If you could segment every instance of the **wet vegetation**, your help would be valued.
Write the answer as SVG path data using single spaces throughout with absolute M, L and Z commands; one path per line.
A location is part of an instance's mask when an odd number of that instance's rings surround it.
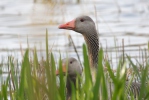
M 81 87 L 76 81 L 76 89 L 72 83 L 72 95 L 71 100 L 108 100 L 108 98 L 115 100 L 128 100 L 127 96 L 125 92 L 125 83 L 127 80 L 130 84 L 133 82 L 137 82 L 141 83 L 141 90 L 140 94 L 137 98 L 137 100 L 149 100 L 149 86 L 148 82 L 149 78 L 148 73 L 149 69 L 148 54 L 149 49 L 144 48 L 147 44 L 149 47 L 149 43 L 144 42 L 148 36 L 148 6 L 146 2 L 135 4 L 127 2 L 123 5 L 119 5 L 120 2 L 116 0 L 115 3 L 109 3 L 99 1 L 94 3 L 90 5 L 84 4 L 86 6 L 82 7 L 81 0 L 74 0 L 67 3 L 66 4 L 72 3 L 73 4 L 81 3 L 82 9 L 83 14 L 87 14 L 92 16 L 94 12 L 95 13 L 97 24 L 100 22 L 99 27 L 101 47 L 99 53 L 99 57 L 97 74 L 93 78 L 90 69 L 86 46 L 84 43 L 81 50 L 84 57 L 78 55 L 78 60 L 83 64 L 83 72 L 82 77 L 78 75 L 77 80 L 81 80 Z M 46 48 L 46 58 L 40 60 L 41 57 L 37 54 L 37 48 L 31 49 L 28 47 L 23 55 L 23 51 L 26 46 L 19 47 L 17 44 L 12 50 L 8 50 L 5 45 L 9 44 L 8 46 L 18 43 L 22 45 L 18 38 L 18 33 L 20 33 L 21 38 L 24 42 L 26 40 L 27 32 L 30 36 L 33 45 L 34 43 L 34 39 L 38 41 L 39 39 L 44 38 L 43 32 L 45 28 L 44 24 L 45 25 L 56 25 L 56 28 L 61 18 L 63 22 L 65 18 L 64 13 L 66 11 L 70 17 L 70 15 L 75 16 L 81 13 L 77 12 L 72 12 L 76 14 L 73 14 L 69 12 L 74 11 L 80 10 L 80 6 L 73 5 L 67 8 L 63 7 L 65 3 L 65 0 L 59 1 L 60 5 L 54 0 L 41 0 L 44 4 L 45 10 L 41 10 L 41 9 L 40 6 L 31 7 L 25 5 L 24 9 L 15 6 L 18 6 L 11 4 L 8 6 L 0 6 L 1 13 L 1 34 L 3 42 L 0 49 L 1 52 L 8 52 L 21 51 L 22 57 L 21 61 L 15 56 L 11 56 L 11 55 L 1 59 L 0 64 L 0 100 L 65 100 L 67 91 L 66 90 L 66 78 L 62 71 L 62 58 L 59 53 L 60 57 L 58 63 L 57 61 L 48 45 L 48 33 L 46 33 L 46 40 L 45 44 Z M 118 45 L 121 37 L 125 39 L 125 36 L 131 36 L 133 43 L 127 43 L 129 40 L 122 41 L 122 45 Z M 23 12 L 28 12 L 32 11 L 31 16 L 29 13 L 28 15 L 31 19 L 31 22 L 24 24 L 23 21 L 28 21 L 26 17 L 23 19 L 21 18 L 27 14 Z M 51 37 L 52 35 L 54 39 L 63 34 L 53 33 L 53 28 L 49 28 Z M 115 47 L 107 42 L 113 40 L 114 34 L 119 40 L 114 39 Z M 69 40 L 73 46 L 76 53 L 78 52 L 71 37 L 69 37 Z M 60 75 L 58 76 L 55 75 L 55 71 L 58 67 L 60 70 Z M 115 88 L 113 92 L 111 92 L 111 86 L 112 82 L 114 84 Z M 34 0 L 35 4 L 39 4 L 39 0 Z M 133 93 L 129 100 L 134 100 Z M 39 31 L 39 24 L 41 28 L 42 26 L 43 31 Z M 85 12 L 88 5 L 90 10 Z M 15 8 L 20 9 L 17 11 L 13 9 Z M 94 5 L 93 10 L 90 6 Z M 137 37 L 146 37 L 141 39 Z M 79 59 L 82 57 L 83 62 Z M 13 37 L 13 44 L 11 40 L 11 39 Z M 27 11 L 26 8 L 31 8 Z M 61 16 L 57 19 L 58 18 L 54 16 Z M 57 11 L 61 12 L 60 15 Z M 115 10 L 115 4 L 117 7 Z M 35 8 L 40 8 L 40 10 L 39 10 Z M 104 37 L 108 39 L 104 40 Z M 109 39 L 110 36 L 113 39 Z M 135 52 L 133 56 L 131 54 Z M 10 5 L 13 6 L 11 9 Z M 16 31 L 13 33 L 14 29 Z M 37 30 L 35 32 L 32 30 Z M 55 45 L 58 47 L 60 45 Z M 7 11 L 11 12 L 10 14 Z M 57 10 L 59 6 L 59 10 Z M 4 13 L 2 12 L 4 9 Z M 15 14 L 11 14 L 13 12 Z M 44 52 L 44 48 L 42 51 Z M 129 30 L 122 30 L 127 29 Z
M 1 79 L 0 100 L 6 100 L 9 98 L 12 100 L 65 100 L 66 98 L 66 92 L 67 92 L 65 87 L 66 83 L 66 79 L 62 71 L 62 64 L 61 57 L 59 58 L 59 62 L 56 64 L 54 57 L 48 46 L 48 33 L 46 33 L 46 59 L 41 61 L 38 60 L 38 56 L 35 47 L 33 54 L 31 54 L 29 48 L 27 49 L 26 50 L 22 61 L 20 62 L 14 57 L 10 56 L 9 55 L 7 64 L 8 68 L 8 75 L 5 81 Z M 113 71 L 112 66 L 109 60 L 106 56 L 105 52 L 101 47 L 99 53 L 98 68 L 97 73 L 95 76 L 95 81 L 93 81 L 90 69 L 86 46 L 85 43 L 82 47 L 83 55 L 83 61 L 82 65 L 84 66 L 83 75 L 81 76 L 78 75 L 77 79 L 82 81 L 81 82 L 81 86 L 78 85 L 78 80 L 76 83 L 76 89 L 72 83 L 72 95 L 71 100 L 108 100 L 108 98 L 111 98 L 111 100 L 128 100 L 127 95 L 123 94 L 128 90 L 125 90 L 125 85 L 124 85 L 126 81 L 132 82 L 136 81 L 141 83 L 141 90 L 140 94 L 137 98 L 138 100 L 142 100 L 142 98 L 147 99 L 149 99 L 149 87 L 148 82 L 149 78 L 148 74 L 149 66 L 148 57 L 143 64 L 136 61 L 136 63 L 133 62 L 130 56 L 124 53 L 118 60 L 118 62 L 116 68 L 118 69 L 114 70 Z M 109 89 L 108 89 L 111 85 L 106 83 L 114 83 L 115 88 L 113 92 L 108 93 Z M 60 75 L 56 78 L 55 72 L 56 68 L 60 68 Z M 131 95 L 130 100 L 134 100 L 133 95 L 132 97 Z M 1 63 L 1 68 L 4 66 L 2 61 Z M 3 75 L 2 68 L 0 76 L 2 76 Z M 128 76 L 129 73 L 129 78 Z

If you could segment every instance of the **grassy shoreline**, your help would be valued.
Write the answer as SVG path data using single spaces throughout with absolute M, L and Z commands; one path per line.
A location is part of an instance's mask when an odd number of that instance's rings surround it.
M 46 60 L 40 61 L 38 59 L 36 48 L 34 49 L 33 58 L 30 58 L 30 53 L 29 49 L 26 49 L 25 53 L 21 62 L 21 69 L 19 69 L 18 64 L 20 62 L 16 62 L 16 60 L 12 57 L 8 57 L 8 68 L 9 72 L 6 81 L 1 81 L 0 100 L 7 100 L 9 96 L 10 100 L 65 100 L 66 98 L 66 91 L 65 87 L 66 83 L 66 79 L 62 72 L 61 66 L 62 68 L 61 56 L 59 59 L 58 66 L 60 69 L 60 73 L 59 77 L 56 77 L 55 73 L 56 67 L 55 60 L 53 55 L 51 51 L 49 51 L 48 44 L 48 32 L 46 32 Z M 128 100 L 126 95 L 124 95 L 125 89 L 125 85 L 124 85 L 127 79 L 127 75 L 128 71 L 127 66 L 129 65 L 131 69 L 131 74 L 128 79 L 130 83 L 137 80 L 137 81 L 141 83 L 141 91 L 138 100 L 142 100 L 142 96 L 143 98 L 145 92 L 145 99 L 149 99 L 149 87 L 148 82 L 149 78 L 148 73 L 149 68 L 148 70 L 149 64 L 147 59 L 144 64 L 140 64 L 138 61 L 137 64 L 134 64 L 130 57 L 126 54 L 125 54 L 119 59 L 116 72 L 113 71 L 109 61 L 104 56 L 104 52 L 102 48 L 100 49 L 99 53 L 98 68 L 97 73 L 95 76 L 95 81 L 93 82 L 89 64 L 87 52 L 86 45 L 83 45 L 83 61 L 84 71 L 82 76 L 78 76 L 78 79 L 82 80 L 81 81 L 81 86 L 77 85 L 76 89 L 72 84 L 73 93 L 72 91 L 72 96 L 71 100 L 107 100 L 109 96 L 112 100 Z M 115 88 L 113 92 L 108 93 L 108 89 L 110 85 L 107 85 L 107 82 L 110 82 L 114 83 Z M 133 95 L 130 100 L 134 100 Z M 0 75 L 2 76 L 2 72 Z

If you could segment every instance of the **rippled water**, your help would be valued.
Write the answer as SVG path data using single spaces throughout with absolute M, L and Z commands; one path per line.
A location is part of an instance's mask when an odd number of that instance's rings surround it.
M 82 58 L 82 49 L 81 47 L 84 42 L 83 37 L 79 34 L 71 31 L 61 30 L 58 29 L 58 25 L 65 22 L 71 20 L 80 15 L 88 15 L 92 17 L 98 27 L 99 37 L 100 35 L 100 41 L 106 52 L 108 51 L 110 57 L 111 55 L 113 59 L 121 56 L 122 52 L 120 52 L 121 48 L 120 47 L 117 57 L 114 48 L 116 43 L 117 46 L 122 46 L 122 40 L 124 38 L 125 52 L 135 58 L 140 59 L 140 50 L 147 48 L 147 44 L 149 35 L 149 0 L 91 0 L 85 1 L 79 4 L 71 1 L 63 3 L 54 3 L 52 4 L 39 2 L 37 3 L 33 3 L 33 0 L 1 0 L 0 3 L 0 56 L 5 57 L 9 55 L 13 55 L 17 58 L 21 59 L 21 54 L 20 49 L 21 47 L 24 51 L 27 46 L 27 36 L 28 38 L 30 48 L 34 48 L 35 45 L 39 50 L 43 50 L 40 54 L 44 56 L 45 52 L 44 53 L 45 47 L 45 34 L 47 28 L 49 35 L 49 48 L 51 47 L 54 53 L 55 57 L 58 57 L 60 50 L 63 57 L 66 57 L 67 55 L 72 56 L 77 58 L 72 45 L 70 45 L 67 36 L 69 32 L 73 39 L 78 51 L 81 58 Z M 113 62 L 116 62 L 116 60 L 113 60 Z

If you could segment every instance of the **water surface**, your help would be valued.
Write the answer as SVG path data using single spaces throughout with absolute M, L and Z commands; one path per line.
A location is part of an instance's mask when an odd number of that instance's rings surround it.
M 79 54 L 82 60 L 82 45 L 84 42 L 84 38 L 79 34 L 75 32 L 71 31 L 62 30 L 58 29 L 58 25 L 66 22 L 73 19 L 78 16 L 83 15 L 87 15 L 91 17 L 96 23 L 98 29 L 100 41 L 105 52 L 109 54 L 109 58 L 112 58 L 112 62 L 117 62 L 116 58 L 119 58 L 122 54 L 122 39 L 124 42 L 124 47 L 125 53 L 129 54 L 133 58 L 141 59 L 140 52 L 146 48 L 147 48 L 147 44 L 149 35 L 149 1 L 147 0 L 91 0 L 83 1 L 79 4 L 75 4 L 75 0 L 71 1 L 65 1 L 65 3 L 54 3 L 52 4 L 40 2 L 34 3 L 33 0 L 1 0 L 0 5 L 0 55 L 1 59 L 7 57 L 8 55 L 12 55 L 21 60 L 22 56 L 21 54 L 21 50 L 25 50 L 28 47 L 27 42 L 27 37 L 29 42 L 29 46 L 32 50 L 36 45 L 37 51 L 43 51 L 38 54 L 45 56 L 45 37 L 46 29 L 48 30 L 49 42 L 49 48 L 52 48 L 55 57 L 57 58 L 59 54 L 59 50 L 61 53 L 63 58 L 67 56 L 67 55 L 73 57 L 77 58 L 76 54 L 74 51 L 73 47 L 70 43 L 68 39 L 68 34 L 72 34 L 71 35 L 76 46 Z M 120 47 L 119 49 L 115 49 L 116 46 Z M 119 53 L 115 53 L 116 50 Z

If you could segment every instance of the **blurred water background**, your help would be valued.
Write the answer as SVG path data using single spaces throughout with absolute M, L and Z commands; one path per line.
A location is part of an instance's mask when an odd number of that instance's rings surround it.
M 49 46 L 54 54 L 56 60 L 61 52 L 62 58 L 68 56 L 77 58 L 75 51 L 74 53 L 74 48 L 72 44 L 68 38 L 68 34 L 70 34 L 73 40 L 78 52 L 81 59 L 82 59 L 82 45 L 84 42 L 84 38 L 79 34 L 75 32 L 66 30 L 62 30 L 58 29 L 58 25 L 62 24 L 75 18 L 81 15 L 87 15 L 91 17 L 96 23 L 99 34 L 100 42 L 100 46 L 104 47 L 104 51 L 108 54 L 107 56 L 113 65 L 117 62 L 123 53 L 125 53 L 129 55 L 133 58 L 139 61 L 144 62 L 148 56 L 147 48 L 147 44 L 149 39 L 149 0 L 0 0 L 0 61 L 7 61 L 7 57 L 11 55 L 21 61 L 23 55 L 26 48 L 29 47 L 32 51 L 36 47 L 38 51 L 39 57 L 45 57 L 45 37 L 46 29 L 48 30 Z M 2 67 L 3 71 L 7 71 L 8 70 Z M 29 44 L 27 44 L 27 39 Z

